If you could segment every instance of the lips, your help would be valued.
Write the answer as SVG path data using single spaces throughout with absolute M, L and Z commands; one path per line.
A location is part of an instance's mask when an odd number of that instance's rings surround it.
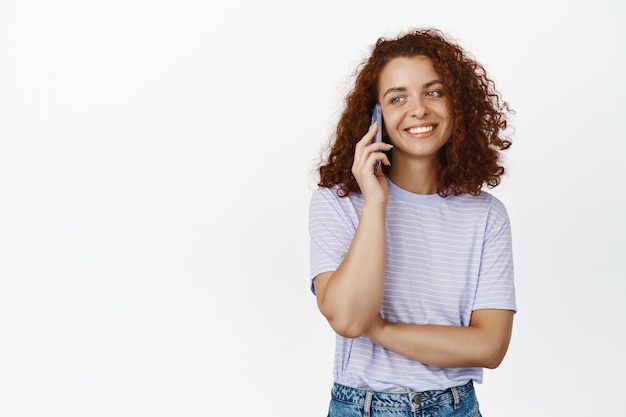
M 416 127 L 412 127 L 404 130 L 408 133 L 414 135 L 419 134 L 423 134 L 428 133 L 433 131 L 437 126 L 436 124 L 432 124 L 423 126 Z

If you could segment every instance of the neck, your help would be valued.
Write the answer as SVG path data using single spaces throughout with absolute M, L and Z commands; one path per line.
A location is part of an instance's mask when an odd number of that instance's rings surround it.
M 394 159 L 392 165 L 388 171 L 388 177 L 395 185 L 407 191 L 417 194 L 429 195 L 437 193 L 438 189 L 438 185 L 437 176 L 439 168 L 439 162 L 434 160 L 410 161 L 398 158 L 398 160 Z

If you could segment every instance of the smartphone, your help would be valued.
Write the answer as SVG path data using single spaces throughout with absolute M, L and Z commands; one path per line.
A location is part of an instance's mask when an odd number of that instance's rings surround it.
M 377 122 L 378 126 L 377 132 L 374 138 L 373 143 L 382 142 L 383 121 L 382 117 L 382 113 L 380 104 L 376 103 L 374 109 L 371 120 L 371 124 Z M 381 161 L 377 161 L 374 167 L 374 173 L 376 174 L 381 164 Z

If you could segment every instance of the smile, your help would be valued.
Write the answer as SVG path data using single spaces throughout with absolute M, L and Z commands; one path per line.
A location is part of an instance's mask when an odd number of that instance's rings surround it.
M 430 126 L 415 127 L 407 129 L 406 128 L 407 133 L 412 134 L 421 134 L 430 132 L 434 130 L 436 126 L 437 125 L 428 125 Z

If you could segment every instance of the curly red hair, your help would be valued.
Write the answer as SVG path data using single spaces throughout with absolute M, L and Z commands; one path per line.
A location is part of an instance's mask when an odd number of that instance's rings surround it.
M 495 89 L 493 81 L 489 79 L 483 66 L 466 53 L 458 44 L 436 29 L 416 29 L 394 39 L 379 38 L 369 58 L 357 70 L 354 87 L 345 100 L 345 107 L 335 130 L 328 159 L 319 168 L 320 180 L 318 186 L 329 187 L 338 186 L 338 195 L 345 196 L 352 192 L 360 192 L 357 182 L 351 171 L 356 144 L 368 129 L 372 112 L 377 99 L 378 76 L 383 68 L 390 60 L 399 57 L 425 56 L 431 60 L 444 85 L 454 123 L 451 138 L 442 148 L 439 153 L 441 167 L 438 174 L 438 194 L 443 196 L 464 194 L 479 195 L 484 184 L 492 188 L 498 185 L 505 170 L 500 164 L 500 151 L 510 148 L 511 140 L 503 135 L 507 127 L 507 115 L 513 112 Z

